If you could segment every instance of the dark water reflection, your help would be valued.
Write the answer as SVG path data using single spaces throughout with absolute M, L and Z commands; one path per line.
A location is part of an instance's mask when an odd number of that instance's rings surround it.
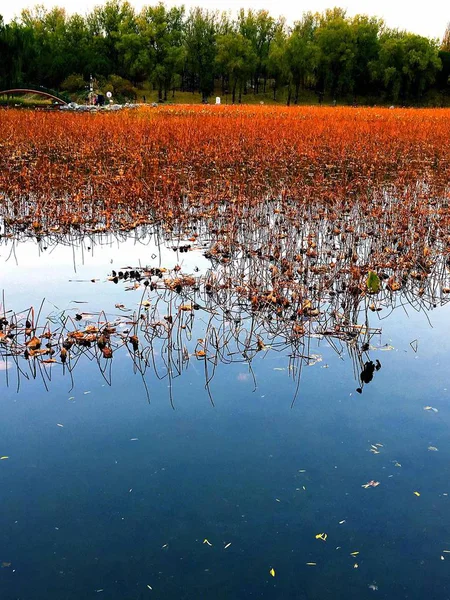
M 450 448 L 447 356 L 450 350 L 448 304 L 419 311 L 402 301 L 387 319 L 379 320 L 390 311 L 385 303 L 381 312 L 355 311 L 357 321 L 383 330 L 369 338 L 370 349 L 356 360 L 352 344 L 328 337 L 308 337 L 308 355 L 321 359 L 303 362 L 300 384 L 290 369 L 291 345 L 252 352 L 252 361 L 217 362 L 210 387 L 214 408 L 205 389 L 204 361 L 194 356 L 196 339 L 203 336 L 207 320 L 200 310 L 195 313 L 188 365 L 179 377 L 158 379 L 150 367 L 145 372 L 150 404 L 140 374 L 133 374 L 132 353 L 123 346 L 113 356 L 110 386 L 100 374 L 98 363 L 84 355 L 70 378 L 60 364 L 51 365 L 51 381 L 23 377 L 17 394 L 15 363 L 0 373 L 0 457 L 1 506 L 0 517 L 0 598 L 7 600 L 186 598 L 246 599 L 251 598 L 347 599 L 352 598 L 448 598 L 450 553 Z M 70 247 L 39 256 L 31 242 L 17 247 L 17 263 L 5 260 L 10 247 L 1 247 L 2 280 L 7 306 L 18 312 L 46 299 L 46 313 L 101 312 L 114 313 L 117 302 L 139 311 L 142 290 L 125 291 L 125 284 L 106 281 L 106 275 L 119 266 L 158 263 L 170 268 L 183 261 L 183 272 L 205 272 L 210 265 L 198 251 L 177 256 L 172 250 L 152 260 L 153 249 L 130 242 L 96 247 L 94 253 L 75 254 L 76 276 Z M 358 395 L 360 360 L 382 363 L 372 380 Z M 164 346 L 154 341 L 155 366 L 164 370 Z M 326 532 L 326 542 L 315 537 Z M 169 384 L 175 411 L 169 402 Z M 379 486 L 361 487 L 371 481 Z

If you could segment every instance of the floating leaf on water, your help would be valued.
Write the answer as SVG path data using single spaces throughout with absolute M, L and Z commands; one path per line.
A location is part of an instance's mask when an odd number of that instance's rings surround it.
M 57 423 L 57 426 L 62 428 L 63 426 L 64 428 L 64 425 L 59 423 Z
M 106 346 L 101 349 L 102 354 L 104 358 L 108 359 L 112 358 L 113 352 L 111 348 L 112 347 Z
M 376 487 L 380 485 L 380 482 L 372 480 L 367 483 L 362 485 L 363 488 Z
M 153 590 L 153 588 L 148 584 L 147 583 L 147 587 L 149 590 Z
M 274 569 L 272 567 L 269 572 L 272 577 L 275 577 L 276 574 Z
M 9 459 L 9 456 L 2 456 L 1 455 L 0 460 L 5 460 Z
M 360 552 L 358 551 L 354 551 L 356 552 L 351 552 L 350 555 L 354 557 L 358 555 L 359 555 Z
M 323 540 L 321 541 L 326 541 L 328 536 L 326 533 L 318 533 L 320 534 L 316 534 L 315 538 L 318 539 Z
M 401 283 L 392 276 L 388 278 L 387 285 L 387 286 L 390 291 L 394 292 L 400 290 L 402 286 L 401 287 Z
M 339 524 L 342 524 L 346 522 L 345 518 L 344 520 L 339 521 Z
M 438 409 L 431 406 L 426 406 L 425 405 L 424 410 L 429 411 L 431 411 L 437 413 L 438 411 Z
M 307 366 L 312 366 L 319 362 L 322 362 L 323 359 L 321 355 L 319 354 L 311 354 L 307 359 Z
M 37 337 L 35 336 L 29 340 L 26 344 L 27 348 L 30 350 L 37 350 L 39 349 L 41 345 L 41 340 Z
M 356 562 L 353 566 L 354 570 L 355 569 L 359 568 L 359 566 Z
M 212 544 L 208 541 L 209 540 L 205 538 L 203 542 L 203 544 L 207 544 L 208 546 L 212 546 Z
M 257 351 L 261 351 L 267 349 L 267 347 L 264 343 L 262 339 L 258 337 L 257 342 Z
M 430 451 L 438 451 L 438 448 L 434 446 L 429 446 L 428 449 Z
M 232 544 L 230 543 L 232 542 L 228 543 L 224 546 L 224 549 L 226 549 L 230 547 Z
M 421 495 L 418 491 L 414 491 L 413 493 L 418 497 Z
M 183 304 L 185 305 L 181 305 L 179 308 L 180 311 L 185 311 L 185 312 L 194 310 L 193 309 L 193 306 L 190 304 Z
M 369 271 L 366 282 L 367 289 L 372 293 L 377 293 L 380 289 L 380 280 L 376 272 L 372 271 Z
M 318 564 L 314 562 L 307 562 L 306 565 L 309 566 L 315 566 Z

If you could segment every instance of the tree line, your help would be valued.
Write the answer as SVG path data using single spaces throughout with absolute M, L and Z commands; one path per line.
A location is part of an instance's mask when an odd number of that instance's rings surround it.
M 450 97 L 450 25 L 446 29 L 442 42 L 408 32 L 388 28 L 380 18 L 363 15 L 348 17 L 342 8 L 333 8 L 319 14 L 307 12 L 290 27 L 283 18 L 274 18 L 265 10 L 240 10 L 235 18 L 226 13 L 195 8 L 187 13 L 183 6 L 169 8 L 162 4 L 146 6 L 138 13 L 126 0 L 109 0 L 105 5 L 96 7 L 86 15 L 67 15 L 64 9 L 56 7 L 49 11 L 40 6 L 22 11 L 21 16 L 6 25 L 0 15 L 0 89 L 31 84 L 74 92 L 83 90 L 91 75 L 123 95 L 152 84 L 162 102 L 175 90 L 200 92 L 205 102 L 213 93 L 230 94 L 231 102 L 240 102 L 243 94 L 272 94 L 274 99 L 282 96 L 288 104 L 297 103 L 304 89 L 313 91 L 321 102 L 323 98 L 352 99 L 369 102 L 420 103 L 431 99 L 447 102 Z

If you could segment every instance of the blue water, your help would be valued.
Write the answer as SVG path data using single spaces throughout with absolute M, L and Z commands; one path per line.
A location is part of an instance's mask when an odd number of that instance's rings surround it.
M 108 385 L 95 363 L 84 359 L 73 372 L 74 386 L 58 364 L 50 368 L 51 380 L 21 378 L 18 392 L 15 368 L 0 371 L 0 456 L 9 456 L 0 465 L 0 600 L 185 599 L 243 600 L 248 598 L 324 600 L 379 598 L 390 599 L 450 598 L 450 543 L 449 324 L 450 310 L 448 304 L 426 313 L 398 308 L 385 321 L 371 313 L 371 324 L 383 329 L 372 341 L 371 360 L 380 359 L 382 367 L 360 394 L 348 350 L 339 357 L 326 341 L 313 339 L 310 351 L 323 360 L 303 369 L 297 396 L 286 350 L 267 349 L 252 360 L 256 389 L 247 363 L 219 364 L 210 385 L 214 406 L 205 390 L 204 361 L 191 357 L 188 368 L 172 382 L 172 408 L 167 378 L 159 380 L 150 369 L 146 374 L 149 397 L 125 350 L 115 353 L 111 369 L 112 385 Z M 30 244 L 20 247 L 16 263 L 1 252 L 2 280 L 8 306 L 21 310 L 46 298 L 45 310 L 101 310 L 119 302 L 137 306 L 141 294 L 106 281 L 106 274 L 119 262 L 146 260 L 142 247 L 125 249 L 115 246 L 75 260 L 79 282 L 74 282 L 73 256 L 56 249 L 49 260 Z M 201 255 L 188 258 L 201 266 Z M 361 487 L 371 481 L 379 482 L 378 487 Z M 409 343 L 418 340 L 417 353 Z M 162 367 L 162 357 L 156 354 L 156 363 Z M 200 321 L 194 334 L 202 335 Z M 326 532 L 326 542 L 315 537 Z M 74 306 L 72 300 L 88 303 Z

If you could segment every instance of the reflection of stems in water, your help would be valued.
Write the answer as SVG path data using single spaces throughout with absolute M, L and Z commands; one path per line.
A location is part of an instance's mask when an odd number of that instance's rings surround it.
M 295 383 L 293 405 L 299 394 L 303 364 L 312 364 L 311 346 L 314 339 L 326 340 L 342 361 L 345 347 L 351 358 L 355 377 L 362 385 L 361 376 L 369 359 L 370 338 L 381 331 L 370 327 L 369 310 L 380 319 L 378 310 L 411 306 L 416 310 L 426 310 L 439 302 L 444 305 L 446 297 L 438 296 L 440 285 L 430 279 L 406 286 L 397 294 L 383 287 L 378 294 L 372 294 L 360 287 L 350 285 L 341 277 L 322 279 L 321 265 L 316 262 L 301 278 L 284 279 L 265 259 L 258 256 L 251 261 L 242 253 L 236 258 L 237 273 L 229 262 L 225 262 L 222 269 L 217 259 L 214 268 L 202 276 L 183 275 L 177 267 L 172 271 L 141 268 L 133 287 L 144 286 L 137 311 L 132 313 L 117 305 L 122 312 L 111 317 L 102 310 L 94 323 L 90 314 L 83 313 L 75 320 L 64 311 L 59 315 L 52 314 L 44 324 L 40 324 L 44 300 L 35 319 L 33 308 L 16 314 L 7 312 L 3 293 L 2 326 L 0 340 L 0 356 L 15 361 L 18 390 L 22 378 L 40 378 L 49 389 L 56 348 L 67 347 L 67 358 L 62 363 L 64 373 L 68 370 L 73 388 L 75 371 L 85 361 L 95 362 L 104 380 L 112 385 L 112 358 L 103 352 L 100 342 L 110 349 L 110 356 L 126 349 L 132 359 L 133 373 L 139 373 L 150 401 L 147 376 L 150 371 L 159 381 L 167 378 L 170 403 L 174 406 L 174 382 L 189 366 L 191 357 L 203 362 L 205 389 L 212 404 L 214 404 L 211 386 L 219 364 L 247 363 L 256 390 L 257 381 L 251 362 L 264 359 L 268 353 L 289 351 L 289 375 Z M 30 334 L 20 337 L 28 329 L 47 346 L 39 351 L 26 347 Z M 297 245 L 288 237 L 283 252 L 295 253 Z M 447 277 L 445 266 L 438 265 L 433 273 L 437 277 Z M 23 355 L 28 355 L 28 374 L 23 368 Z M 9 386 L 10 378 L 7 371 L 6 381 Z M 128 275 L 123 281 L 132 282 Z M 31 319 L 31 328 L 25 325 Z

